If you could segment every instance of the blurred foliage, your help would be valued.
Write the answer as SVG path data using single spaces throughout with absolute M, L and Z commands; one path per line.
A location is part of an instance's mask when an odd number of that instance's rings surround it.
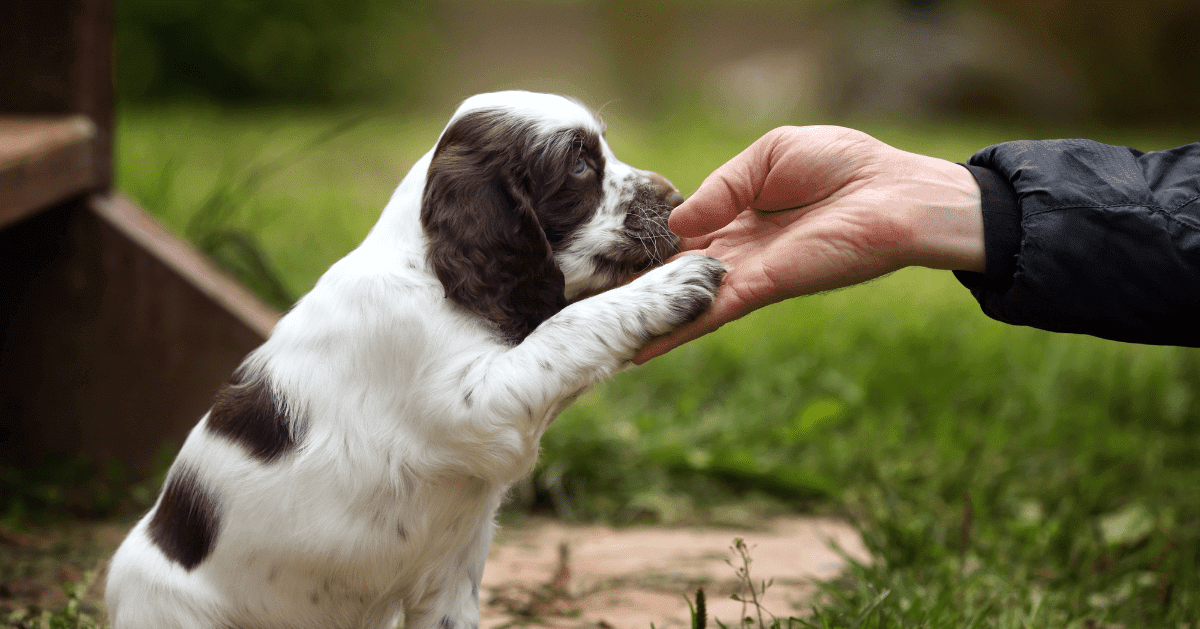
M 655 111 L 696 98 L 715 66 L 782 49 L 807 49 L 819 59 L 816 83 L 785 89 L 792 77 L 780 76 L 773 88 L 823 94 L 855 72 L 877 77 L 854 89 L 895 91 L 894 76 L 912 72 L 919 80 L 900 89 L 958 92 L 983 87 L 985 105 L 1011 116 L 1040 117 L 1015 104 L 1044 100 L 1043 93 L 1070 92 L 1067 109 L 1082 108 L 1102 122 L 1129 124 L 1194 121 L 1200 112 L 1200 40 L 1190 35 L 1200 28 L 1200 5 L 1192 0 L 1120 1 L 1097 3 L 1081 0 L 810 0 L 804 2 L 685 0 L 503 0 L 343 0 L 122 0 L 117 3 L 118 90 L 124 102 L 200 99 L 234 103 L 339 103 L 383 100 L 406 103 L 450 94 L 566 80 Z M 1046 52 L 1001 80 L 994 72 L 1022 46 L 1035 46 Z M 555 19 L 567 19 L 574 30 L 572 47 L 564 48 Z M 531 27 L 519 42 L 496 36 L 494 29 Z M 964 67 L 953 66 L 965 40 L 978 55 Z M 947 67 L 976 83 L 940 85 Z M 767 34 L 781 22 L 796 25 L 792 38 Z M 713 30 L 713 17 L 738 15 L 738 24 Z M 973 14 L 983 30 L 972 31 L 958 18 Z M 969 114 L 982 103 L 969 99 L 960 113 Z M 868 67 L 846 66 L 854 58 L 868 59 Z M 1061 69 L 1070 80 L 1048 79 Z M 914 27 L 936 37 L 913 37 Z M 940 95 L 923 95 L 937 106 Z M 528 41 L 529 32 L 547 34 Z
M 1101 2 L 1090 0 L 986 0 L 985 4 L 1053 44 L 1087 81 L 1100 118 L 1109 123 L 1146 126 L 1147 121 L 1195 124 L 1200 115 L 1200 40 L 1195 35 L 1200 29 L 1200 4 L 1193 0 L 1116 0 Z
M 155 455 L 154 472 L 149 478 L 141 478 L 116 459 L 102 464 L 75 456 L 57 455 L 30 469 L 19 469 L 7 463 L 0 463 L 0 531 L 19 531 L 69 519 L 87 519 L 111 517 L 144 510 L 152 504 L 165 473 L 177 449 L 177 444 L 164 444 Z
M 322 102 L 356 100 L 384 94 L 404 96 L 421 84 L 432 47 L 429 3 L 412 0 L 342 0 L 334 3 L 323 0 L 122 0 L 117 3 L 117 51 L 120 97 L 127 102 L 172 98 L 200 98 L 231 102 Z

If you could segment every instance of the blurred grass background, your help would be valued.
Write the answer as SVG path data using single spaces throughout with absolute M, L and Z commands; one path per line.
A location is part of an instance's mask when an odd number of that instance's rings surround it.
M 846 123 L 905 149 L 960 161 L 988 144 L 1019 138 L 1084 137 L 1151 150 L 1193 141 L 1200 109 L 1200 7 L 1192 2 L 808 0 L 501 1 L 121 0 L 118 4 L 119 91 L 117 184 L 172 228 L 197 243 L 274 305 L 284 308 L 364 236 L 407 168 L 431 145 L 458 100 L 474 92 L 515 87 L 572 93 L 603 110 L 614 150 L 628 162 L 665 174 L 687 195 L 712 170 L 776 124 Z M 1196 627 L 1200 611 L 1200 357 L 1195 349 L 1136 346 L 1007 326 L 989 320 L 949 273 L 912 268 L 862 286 L 776 305 L 613 380 L 568 409 L 545 437 L 542 462 L 532 479 L 515 489 L 505 518 L 546 512 L 570 520 L 758 525 L 766 514 L 799 511 L 841 514 L 860 526 L 875 559 L 827 586 L 810 622 L 828 627 Z M 125 494 L 102 481 L 80 493 L 56 489 L 90 473 L 65 464 L 36 481 L 5 477 L 4 525 L 17 530 L 63 514 L 104 515 L 145 507 L 154 494 L 144 484 Z

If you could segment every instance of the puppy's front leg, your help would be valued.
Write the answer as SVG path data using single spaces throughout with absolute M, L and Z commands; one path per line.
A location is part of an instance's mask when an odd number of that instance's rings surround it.
M 725 269 L 718 259 L 690 254 L 647 273 L 628 284 L 572 304 L 544 322 L 520 344 L 494 363 L 489 376 L 503 382 L 505 386 L 492 389 L 507 393 L 513 401 L 523 404 L 525 408 L 511 409 L 536 418 L 540 414 L 550 420 L 578 395 L 627 365 L 637 350 L 652 338 L 672 331 L 702 314 L 716 295 Z
M 405 612 L 404 629 L 479 629 L 480 616 L 478 584 L 465 575 L 456 581 L 449 581 L 444 585 L 445 589 L 433 592 L 421 600 L 410 603 Z
M 447 433 L 458 437 L 443 442 L 457 451 L 440 454 L 444 460 L 458 462 L 467 474 L 501 484 L 511 483 L 529 472 L 536 462 L 539 439 L 552 420 L 581 394 L 629 364 L 635 352 L 652 338 L 669 332 L 703 314 L 715 296 L 725 270 L 718 259 L 690 254 L 653 270 L 626 285 L 574 303 L 545 321 L 518 345 L 454 368 L 459 414 L 465 420 Z
M 471 541 L 455 559 L 444 561 L 433 571 L 426 576 L 426 582 L 419 593 L 410 592 L 405 603 L 405 629 L 479 629 L 480 619 L 479 602 L 480 588 L 483 571 L 495 527 L 489 511 L 486 519 L 479 523 Z

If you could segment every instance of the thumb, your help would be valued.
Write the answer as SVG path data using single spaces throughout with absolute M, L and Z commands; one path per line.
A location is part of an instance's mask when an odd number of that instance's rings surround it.
M 766 213 L 803 207 L 828 198 L 861 175 L 861 166 L 890 147 L 861 132 L 833 126 L 810 126 L 806 127 L 780 127 L 767 133 L 707 177 L 695 194 L 672 212 L 669 219 L 669 228 L 680 236 L 693 238 L 709 234 L 728 224 L 747 208 Z
M 755 200 L 770 169 L 769 161 L 763 159 L 762 140 L 756 142 L 713 172 L 703 182 L 697 191 L 670 213 L 668 225 L 672 232 L 684 237 L 696 237 L 711 233 L 728 224 Z

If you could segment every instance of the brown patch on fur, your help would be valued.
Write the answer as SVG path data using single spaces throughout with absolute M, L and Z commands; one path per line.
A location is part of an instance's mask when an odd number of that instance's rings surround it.
M 206 559 L 216 544 L 221 524 L 221 508 L 218 500 L 201 482 L 195 470 L 182 464 L 176 468 L 169 478 L 155 513 L 148 526 L 149 537 L 167 558 L 179 564 L 186 570 L 191 571 Z
M 272 463 L 285 454 L 294 450 L 297 444 L 292 432 L 288 416 L 276 401 L 265 378 L 257 376 L 247 376 L 240 369 L 227 384 L 218 392 L 205 429 L 245 448 L 251 456 L 263 463 Z

